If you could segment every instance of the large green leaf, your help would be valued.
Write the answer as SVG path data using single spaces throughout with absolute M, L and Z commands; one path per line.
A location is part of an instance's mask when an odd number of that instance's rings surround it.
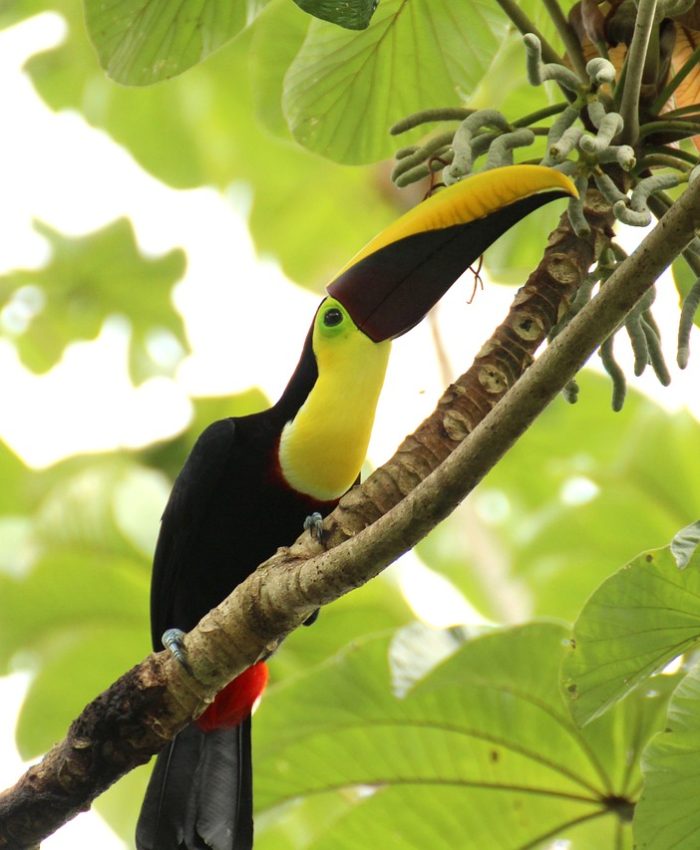
M 85 7 L 86 24 L 102 65 L 108 75 L 123 85 L 147 85 L 168 79 L 203 61 L 206 57 L 230 40 L 246 26 L 250 15 L 255 13 L 260 0 L 154 0 L 121 2 L 116 6 L 97 0 L 86 0 Z
M 700 554 L 693 555 L 685 569 L 680 569 L 669 547 L 642 554 L 603 583 L 589 599 L 575 624 L 572 647 L 563 664 L 563 687 L 570 700 L 573 716 L 582 723 L 594 718 L 628 693 L 639 683 L 673 659 L 700 643 Z
M 82 635 L 85 629 L 113 623 L 120 628 L 129 627 L 139 634 L 145 652 L 148 647 L 147 607 L 148 562 L 68 547 L 62 552 L 48 555 L 40 560 L 23 579 L 0 577 L 2 591 L 0 601 L 0 660 L 5 668 L 18 652 L 25 653 L 25 660 L 32 659 L 32 666 L 41 665 L 41 659 L 65 643 L 72 643 L 75 635 Z M 99 648 L 93 645 L 93 650 L 98 654 Z
M 132 848 L 140 808 L 139 803 L 144 797 L 151 770 L 151 763 L 138 767 L 127 774 L 94 801 L 93 806 L 128 847 Z
M 183 349 L 187 347 L 182 320 L 172 307 L 170 300 L 171 288 L 184 272 L 185 256 L 181 250 L 174 250 L 161 257 L 152 259 L 141 254 L 137 246 L 131 224 L 127 219 L 121 219 L 100 230 L 78 238 L 66 237 L 44 224 L 36 224 L 38 232 L 48 240 L 52 257 L 42 269 L 22 269 L 0 276 L 0 306 L 28 300 L 29 315 L 21 327 L 10 329 L 13 340 L 24 363 L 35 371 L 43 372 L 55 365 L 70 342 L 97 336 L 106 318 L 116 314 L 126 316 L 131 324 L 130 362 L 132 375 L 137 378 L 147 377 L 156 367 L 148 352 L 149 339 L 154 332 L 165 331 L 174 336 Z
M 606 378 L 587 372 L 579 377 L 581 391 L 578 403 L 573 406 L 558 398 L 499 463 L 470 498 L 471 512 L 466 520 L 462 513 L 417 548 L 429 565 L 445 569 L 448 575 L 489 618 L 551 615 L 573 620 L 578 614 L 585 598 L 607 577 L 642 551 L 665 545 L 679 528 L 695 520 L 700 499 L 700 460 L 695 449 L 700 439 L 700 424 L 686 412 L 669 413 L 636 392 L 629 392 L 624 410 L 615 414 L 609 409 L 610 385 Z M 659 445 L 664 447 L 663 463 L 658 462 Z
M 56 551 L 61 548 L 76 547 L 94 552 L 107 551 L 128 556 L 150 557 L 155 543 L 155 534 L 168 490 L 168 484 L 161 474 L 138 466 L 126 457 L 105 455 L 71 473 L 71 466 L 54 472 L 55 483 L 46 475 L 44 497 L 35 517 L 37 542 L 48 551 Z
M 0 480 L 2 484 L 0 488 L 0 515 L 24 513 L 31 502 L 26 485 L 27 478 L 30 474 L 28 469 L 21 460 L 4 442 L 0 440 Z
M 297 6 L 287 0 L 271 0 L 251 28 L 249 70 L 256 115 L 263 125 L 278 137 L 292 140 L 282 106 L 285 74 L 305 40 L 310 24 L 308 16 L 302 13 Z
M 695 850 L 700 844 L 700 810 L 697 804 L 697 791 L 700 780 L 700 667 L 696 664 L 678 686 L 671 699 L 665 728 L 651 740 L 643 759 L 644 788 L 635 813 L 634 823 L 635 847 L 639 850 Z
M 312 23 L 304 44 L 289 68 L 285 79 L 284 108 L 292 133 L 305 147 L 341 162 L 358 163 L 375 161 L 391 154 L 394 146 L 388 134 L 390 126 L 407 114 L 437 105 L 447 106 L 464 104 L 488 68 L 505 28 L 505 21 L 493 4 L 477 0 L 383 0 L 366 30 L 356 34 L 316 20 Z
M 282 686 L 273 687 L 256 718 L 256 793 L 259 810 L 274 827 L 277 846 L 320 849 L 392 846 L 402 850 L 540 847 L 558 838 L 570 840 L 572 848 L 630 846 L 627 822 L 640 784 L 635 761 L 650 735 L 660 727 L 670 683 L 627 703 L 582 731 L 575 726 L 558 691 L 558 669 L 567 631 L 559 625 L 541 623 L 485 635 L 468 642 L 402 698 L 393 695 L 388 657 L 391 638 L 382 637 L 355 644 L 326 664 Z M 330 820 L 317 825 L 296 822 L 294 801 L 305 807 L 318 796 L 340 806 Z M 286 818 L 291 819 L 287 841 L 281 839 Z
M 18 727 L 19 744 L 24 754 L 36 755 L 64 733 L 66 723 L 104 686 L 146 654 L 149 648 L 148 609 L 147 599 L 151 552 L 167 487 L 161 474 L 143 468 L 123 457 L 108 456 L 74 458 L 40 473 L 27 472 L 31 490 L 42 488 L 44 493 L 25 517 L 27 554 L 23 568 L 0 575 L 0 665 L 6 672 L 17 666 L 31 670 L 33 679 Z

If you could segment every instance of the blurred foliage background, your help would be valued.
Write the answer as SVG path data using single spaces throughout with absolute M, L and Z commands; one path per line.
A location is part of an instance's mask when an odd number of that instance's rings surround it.
M 313 629 L 296 632 L 272 660 L 272 684 L 255 721 L 257 846 L 262 850 L 314 850 L 572 847 L 576 850 L 632 847 L 632 811 L 641 797 L 641 847 L 668 848 L 668 827 L 682 814 L 691 820 L 678 847 L 698 847 L 699 814 L 662 805 L 669 787 L 658 778 L 668 756 L 657 733 L 699 696 L 693 675 L 642 677 L 673 657 L 678 627 L 687 653 L 700 638 L 700 610 L 689 564 L 674 599 L 650 592 L 648 633 L 661 634 L 661 647 L 625 646 L 639 686 L 622 701 L 593 702 L 577 716 L 561 693 L 560 662 L 571 655 L 569 628 L 596 587 L 643 551 L 663 546 L 697 518 L 700 493 L 700 424 L 687 412 L 672 414 L 634 391 L 619 414 L 610 413 L 608 381 L 586 373 L 577 406 L 557 400 L 460 509 L 419 545 L 417 556 L 473 607 L 475 625 L 435 632 L 417 621 L 392 571 L 325 610 Z M 390 182 L 391 125 L 410 112 L 435 106 L 494 106 L 516 117 L 547 105 L 554 91 L 527 85 L 517 33 L 498 3 L 487 0 L 389 0 L 355 5 L 349 19 L 335 20 L 334 4 L 285 0 L 211 0 L 201 21 L 186 4 L 164 4 L 153 28 L 154 4 L 124 4 L 118 16 L 97 0 L 11 0 L 0 7 L 0 26 L 8 27 L 45 11 L 59 14 L 67 27 L 63 42 L 28 59 L 26 73 L 51 110 L 74 110 L 120 145 L 152 176 L 175 188 L 210 186 L 223 194 L 241 180 L 251 188 L 248 224 L 258 252 L 276 259 L 290 279 L 320 294 L 327 277 L 370 236 L 419 198 L 422 190 L 399 192 Z M 7 444 L 0 444 L 0 672 L 30 670 L 32 680 L 17 725 L 17 744 L 24 758 L 35 758 L 59 738 L 83 704 L 148 651 L 147 599 L 152 548 L 169 487 L 200 430 L 213 419 L 261 410 L 267 399 L 256 389 L 231 398 L 193 398 L 191 422 L 175 437 L 136 450 L 77 454 L 43 469 L 31 469 Z M 129 320 L 129 376 L 136 385 L 157 374 L 176 379 L 189 351 L 188 330 L 170 295 L 186 269 L 187 255 L 179 248 L 154 258 L 139 248 L 132 223 L 124 218 L 76 238 L 37 222 L 51 255 L 41 269 L 14 269 L 0 276 L 0 331 L 28 368 L 41 373 L 55 366 L 73 341 L 94 339 L 110 316 Z M 527 220 L 486 259 L 493 277 L 517 283 L 513 270 L 534 267 L 557 213 L 547 209 Z M 96 807 L 129 847 L 148 769 L 139 769 L 98 800 Z M 629 604 L 629 589 L 607 586 L 606 602 L 581 632 L 600 640 L 613 608 Z M 563 48 L 547 6 L 531 0 L 517 4 L 559 51 Z M 687 724 L 680 783 L 698 781 L 697 730 Z M 606 656 L 578 669 L 569 659 L 564 683 L 605 667 Z M 651 738 L 646 790 L 642 793 L 641 755 Z M 166 339 L 172 356 L 164 367 L 153 338 Z M 668 609 L 686 613 L 682 625 L 669 625 Z

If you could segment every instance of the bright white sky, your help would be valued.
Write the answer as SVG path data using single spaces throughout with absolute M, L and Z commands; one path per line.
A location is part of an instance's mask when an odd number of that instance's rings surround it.
M 180 430 L 191 412 L 187 396 L 236 392 L 257 384 L 273 399 L 284 388 L 319 298 L 286 282 L 276 266 L 255 258 L 241 212 L 244 206 L 211 190 L 173 191 L 154 180 L 105 135 L 88 127 L 78 114 L 55 114 L 44 106 L 20 68 L 27 57 L 61 38 L 62 24 L 57 16 L 43 15 L 0 34 L 0 86 L 4 124 L 0 140 L 0 229 L 3 234 L 0 270 L 37 266 L 47 258 L 46 246 L 31 228 L 34 217 L 71 236 L 91 231 L 127 214 L 132 219 L 142 250 L 156 255 L 180 245 L 188 252 L 188 271 L 175 293 L 176 306 L 185 316 L 193 353 L 178 372 L 177 381 L 154 379 L 135 389 L 126 375 L 126 338 L 121 322 L 109 322 L 96 342 L 73 345 L 59 365 L 41 379 L 22 368 L 10 344 L 0 340 L 0 371 L 4 401 L 0 413 L 0 435 L 32 465 L 44 466 L 73 451 L 142 445 Z M 379 464 L 432 408 L 443 386 L 426 323 L 396 343 L 370 450 L 371 461 Z M 441 331 L 453 364 L 468 364 L 489 330 L 498 324 L 512 297 L 512 290 L 491 286 L 468 307 L 464 290 L 456 287 L 440 308 Z M 22 673 L 0 680 L 0 788 L 11 784 L 23 770 L 13 742 L 14 721 L 27 682 Z M 42 845 L 47 850 L 73 850 L 83 847 L 111 850 L 123 847 L 95 814 L 89 813 L 76 819 Z M 636 383 L 672 408 L 689 398 L 696 406 L 700 353 L 696 354 L 685 374 L 673 369 L 673 385 L 660 396 L 654 379 L 647 377 Z M 404 564 L 404 581 L 414 600 L 428 596 L 427 577 L 415 559 Z M 443 595 L 439 604 L 443 624 L 468 618 L 469 610 Z M 676 310 L 672 288 L 666 285 L 665 310 Z M 668 345 L 668 363 L 674 363 L 673 345 Z M 348 259 L 339 255 L 338 266 Z

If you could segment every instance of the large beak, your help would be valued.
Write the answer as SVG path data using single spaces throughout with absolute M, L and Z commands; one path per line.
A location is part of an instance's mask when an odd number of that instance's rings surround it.
M 485 250 L 513 225 L 539 207 L 555 199 L 578 194 L 572 180 L 549 167 L 516 164 L 479 173 L 433 195 L 405 214 L 367 244 L 339 273 L 327 287 L 328 293 L 342 303 L 357 326 L 375 342 L 399 336 L 417 324 L 450 287 Z

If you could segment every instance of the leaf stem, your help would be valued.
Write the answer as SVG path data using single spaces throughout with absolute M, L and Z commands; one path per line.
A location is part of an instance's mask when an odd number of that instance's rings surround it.
M 700 121 L 700 106 L 696 103 L 693 104 L 668 111 L 667 111 L 656 117 L 662 117 L 666 119 L 685 118 L 691 120 L 696 115 Z
M 428 109 L 412 114 L 394 124 L 390 129 L 390 135 L 398 135 L 425 123 L 453 120 L 458 121 L 462 121 L 477 110 L 455 107 L 446 107 Z
M 543 4 L 547 10 L 564 44 L 568 56 L 574 70 L 583 81 L 587 78 L 586 63 L 584 55 L 580 44 L 572 28 L 565 17 L 557 0 L 543 0 Z
M 552 829 L 544 833 L 538 835 L 534 840 L 518 846 L 515 850 L 534 850 L 538 847 L 541 847 L 544 841 L 550 838 L 554 838 L 559 835 L 565 830 L 570 830 L 575 827 L 608 814 L 607 809 L 601 809 L 581 816 L 576 818 L 572 818 L 559 824 Z
M 512 127 L 516 128 L 525 127 L 535 122 L 563 112 L 569 104 L 565 102 L 560 102 L 528 114 L 512 122 Z
M 657 0 L 639 0 L 636 23 L 634 32 L 627 59 L 627 69 L 622 96 L 620 111 L 624 121 L 624 126 L 621 136 L 621 143 L 635 145 L 639 136 L 639 101 L 642 81 L 649 42 L 655 19 Z
M 678 169 L 687 172 L 691 167 L 682 159 L 669 154 L 655 153 L 651 153 L 641 159 L 637 167 L 640 172 L 653 167 L 668 167 Z
M 698 157 L 690 153 L 679 148 L 663 145 L 657 146 L 645 146 L 644 150 L 646 154 L 660 154 L 670 156 L 683 161 L 692 167 L 698 164 Z
M 639 138 L 643 138 L 654 133 L 664 132 L 678 134 L 684 134 L 685 138 L 700 134 L 700 122 L 685 121 L 677 120 L 660 120 L 646 123 L 639 130 Z
M 511 0 L 496 0 L 506 15 L 516 27 L 523 35 L 530 33 L 535 34 L 540 41 L 542 49 L 542 56 L 544 60 L 549 63 L 560 63 L 562 59 L 541 33 L 534 23 L 522 9 L 519 4 Z

